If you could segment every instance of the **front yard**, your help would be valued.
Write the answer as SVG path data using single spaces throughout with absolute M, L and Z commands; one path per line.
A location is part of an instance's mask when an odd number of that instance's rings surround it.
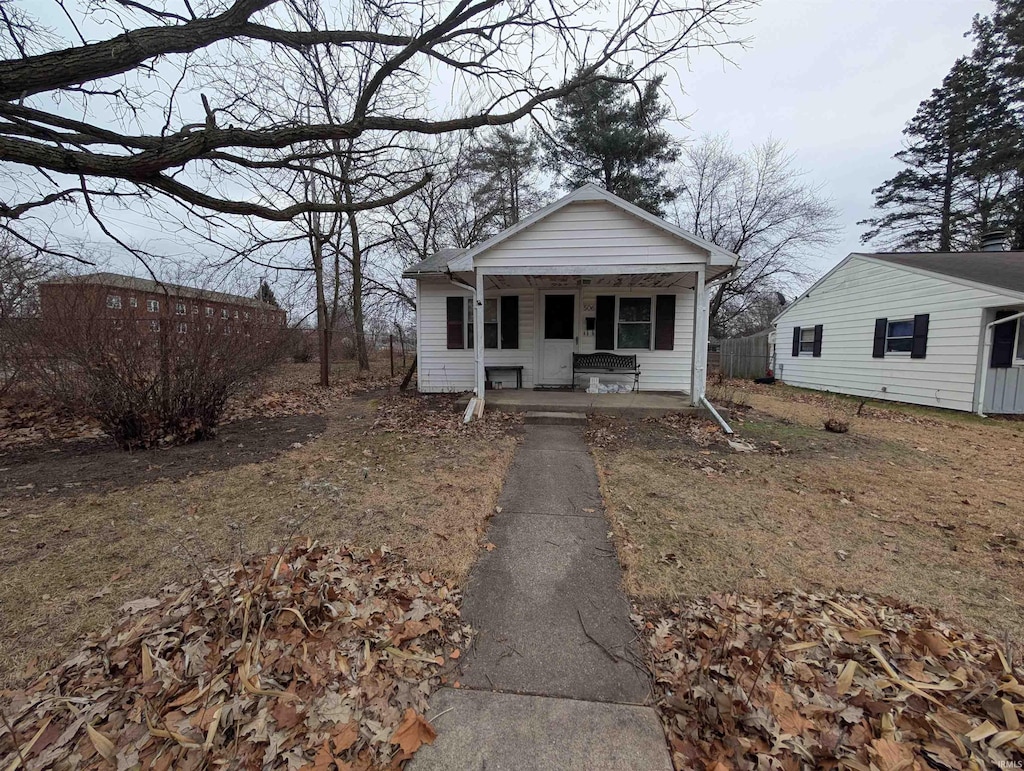
M 309 537 L 369 550 L 387 546 L 408 558 L 410 571 L 429 571 L 457 585 L 465 578 L 479 548 L 478 541 L 495 502 L 515 441 L 500 418 L 464 427 L 449 398 L 426 399 L 385 388 L 364 392 L 344 385 L 326 394 L 294 383 L 315 377 L 314 366 L 288 368 L 283 382 L 270 382 L 271 391 L 233 409 L 239 419 L 225 425 L 215 441 L 129 455 L 93 441 L 20 442 L 0 450 L 0 571 L 0 687 L 53 664 L 83 634 L 108 626 L 125 602 L 152 595 L 165 584 L 195 582 L 204 570 L 286 547 L 294 537 Z
M 652 421 L 592 420 L 589 435 L 647 659 L 656 681 L 657 702 L 676 769 L 744 770 L 817 768 L 893 771 L 1003 767 L 1024 762 L 1024 669 L 1021 664 L 1024 612 L 1024 537 L 1020 520 L 1024 487 L 1018 462 L 1024 424 L 889 405 L 869 406 L 783 387 L 733 386 L 735 445 L 708 421 L 675 417 Z M 821 427 L 827 418 L 850 422 L 850 433 L 834 435 Z
M 783 388 L 754 387 L 737 395 L 751 407 L 735 412 L 733 422 L 738 438 L 755 446 L 757 452 L 736 452 L 704 422 L 653 422 L 630 428 L 615 420 L 591 429 L 590 436 L 627 575 L 627 590 L 641 601 L 669 601 L 727 591 L 761 594 L 792 587 L 814 592 L 841 589 L 895 596 L 906 602 L 935 607 L 994 633 L 1020 640 L 1024 631 L 1024 485 L 1019 455 L 1024 439 L 1024 424 L 897 406 L 867 406 L 856 416 L 857 404 Z M 822 430 L 823 419 L 835 412 L 851 422 L 849 434 L 835 434 Z

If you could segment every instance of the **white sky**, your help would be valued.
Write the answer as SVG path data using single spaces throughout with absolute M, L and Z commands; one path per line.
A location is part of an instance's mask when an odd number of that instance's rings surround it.
M 974 15 L 991 11 L 991 0 L 765 0 L 741 34 L 752 38 L 748 49 L 731 48 L 734 67 L 708 51 L 695 56 L 689 71 L 680 70 L 665 83 L 678 114 L 687 117 L 686 123 L 671 130 L 684 141 L 705 134 L 727 133 L 738 151 L 771 137 L 783 141 L 812 181 L 821 184 L 840 212 L 842 239 L 827 251 L 808 260 L 816 273 L 823 272 L 860 246 L 857 221 L 871 215 L 871 190 L 899 168 L 892 156 L 901 146 L 901 130 L 918 105 L 940 82 L 958 56 L 968 53 L 972 44 L 964 37 Z M 111 218 L 130 239 L 167 256 L 182 252 L 175 235 L 160 224 L 126 212 Z M 114 262 L 130 264 L 131 260 L 114 250 Z M 72 228 L 94 229 L 87 223 L 67 223 Z
M 718 62 L 709 54 L 694 59 L 691 72 L 679 72 L 679 82 L 667 83 L 676 99 L 676 107 L 691 129 L 680 136 L 727 132 L 738 150 L 772 136 L 784 142 L 813 181 L 821 183 L 838 208 L 843 229 L 841 240 L 811 264 L 820 273 L 832 267 L 850 252 L 864 249 L 858 240 L 863 228 L 855 223 L 871 214 L 871 190 L 893 174 L 899 165 L 891 156 L 901 148 L 902 129 L 917 107 L 941 81 L 957 57 L 969 53 L 972 43 L 963 37 L 976 13 L 987 14 L 993 5 L 987 0 L 765 0 L 746 29 L 753 39 L 747 51 L 736 51 L 733 57 L 738 68 Z

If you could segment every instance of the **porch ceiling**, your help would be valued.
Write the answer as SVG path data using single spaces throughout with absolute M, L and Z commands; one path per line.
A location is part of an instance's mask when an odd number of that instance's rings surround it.
M 485 275 L 484 280 L 485 290 L 492 289 L 502 290 L 509 289 L 539 288 L 544 289 L 574 289 L 588 286 L 602 288 L 693 288 L 696 274 L 692 272 L 680 273 L 613 274 L 589 276 L 569 275 Z

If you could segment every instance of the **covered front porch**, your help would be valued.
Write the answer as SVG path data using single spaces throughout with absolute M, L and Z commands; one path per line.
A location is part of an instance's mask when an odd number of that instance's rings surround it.
M 488 410 L 513 413 L 524 412 L 558 412 L 581 413 L 587 415 L 611 415 L 623 417 L 659 417 L 672 413 L 698 414 L 702 408 L 692 406 L 690 396 L 687 392 L 645 392 L 590 394 L 582 391 L 503 390 L 486 391 L 486 406 Z M 464 411 L 472 397 L 468 394 L 458 400 L 457 404 L 459 411 Z

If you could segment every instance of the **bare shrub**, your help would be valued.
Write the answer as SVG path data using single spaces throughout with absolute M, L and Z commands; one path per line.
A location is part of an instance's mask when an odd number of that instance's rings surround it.
M 823 420 L 823 425 L 826 430 L 835 433 L 846 433 L 850 430 L 849 412 L 848 405 L 843 402 L 834 395 L 830 394 L 825 397 L 825 412 Z
M 213 437 L 229 397 L 279 359 L 285 350 L 286 329 L 262 320 L 256 312 L 248 322 L 196 313 L 172 314 L 175 298 L 168 296 L 159 313 L 148 313 L 146 308 L 107 308 L 107 290 L 97 285 L 64 285 L 61 292 L 45 293 L 42 312 L 31 341 L 32 373 L 43 395 L 96 419 L 123 449 L 143 448 L 160 443 L 184 443 Z

